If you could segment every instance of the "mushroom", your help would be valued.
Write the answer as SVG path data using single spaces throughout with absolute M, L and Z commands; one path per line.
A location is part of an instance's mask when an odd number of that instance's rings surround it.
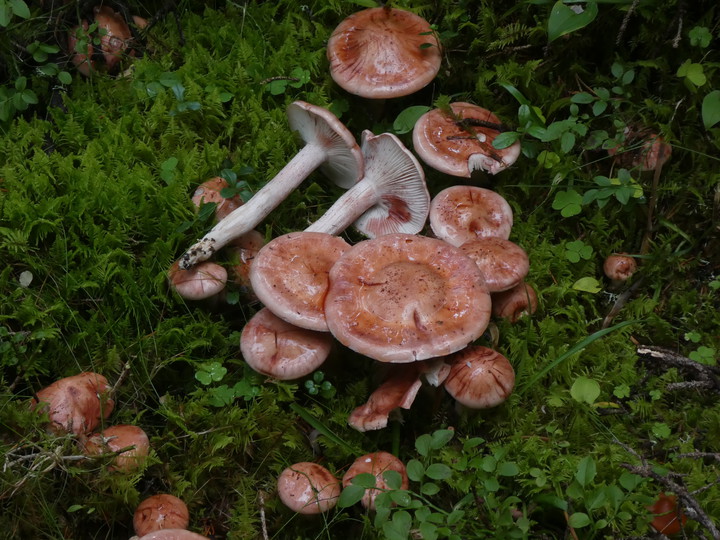
M 169 494 L 156 494 L 145 499 L 138 505 L 135 511 L 133 519 L 133 526 L 136 534 L 141 537 L 154 531 L 158 531 L 164 529 L 186 529 L 189 524 L 189 512 L 187 506 L 181 499 Z
M 423 88 L 433 80 L 439 71 L 442 57 L 436 36 L 426 19 L 407 11 L 386 6 L 368 9 L 352 14 L 341 22 L 332 33 L 327 45 L 327 56 L 330 63 L 330 74 L 337 84 L 350 93 L 366 98 L 377 99 L 393 98 L 411 94 Z
M 458 247 L 468 241 L 483 237 L 491 236 L 508 239 L 513 225 L 513 212 L 508 202 L 499 194 L 491 190 L 479 187 L 463 185 L 455 185 L 441 191 L 432 199 L 429 214 L 429 220 L 433 232 L 438 238 Z
M 663 166 L 670 157 L 672 152 L 672 146 L 666 143 L 662 137 L 646 129 L 635 130 L 627 126 L 624 131 L 625 141 L 623 145 L 609 148 L 607 153 L 615 158 L 616 163 L 622 167 L 631 168 L 637 167 L 642 171 L 654 170 Z
M 134 537 L 129 540 L 209 540 L 208 537 L 183 529 L 162 529 L 164 530 L 154 531 L 149 533 L 141 537 Z
M 366 403 L 352 411 L 348 420 L 348 424 L 357 430 L 362 432 L 381 429 L 386 427 L 390 413 L 398 407 L 406 409 L 410 408 L 422 384 L 421 377 L 422 370 L 420 366 L 422 363 L 391 365 L 388 373 L 383 382 L 371 395 Z
M 285 506 L 294 511 L 301 514 L 318 514 L 332 509 L 337 503 L 341 491 L 340 482 L 329 470 L 318 464 L 310 462 L 300 462 L 284 469 L 280 475 L 277 484 L 279 497 Z
M 518 284 L 525 278 L 529 271 L 529 259 L 526 252 L 519 246 L 511 241 L 496 237 L 482 237 L 463 244 L 458 248 L 470 258 L 475 261 L 482 273 L 488 290 L 492 293 L 503 291 L 511 288 Z
M 613 287 L 617 287 L 630 278 L 634 274 L 637 269 L 637 264 L 634 258 L 626 254 L 621 253 L 619 254 L 612 254 L 605 259 L 603 266 L 603 270 L 606 276 L 611 280 L 611 284 Z
M 671 495 L 661 492 L 653 504 L 647 508 L 653 514 L 653 518 L 650 524 L 653 529 L 664 535 L 671 535 L 679 533 L 683 528 L 688 519 L 682 510 L 678 508 L 677 496 Z
M 363 176 L 363 158 L 360 149 L 352 135 L 338 119 L 326 109 L 297 100 L 288 106 L 287 114 L 291 129 L 298 132 L 306 144 L 279 173 L 241 207 L 232 212 L 186 252 L 181 259 L 181 268 L 186 269 L 210 257 L 219 249 L 235 238 L 254 228 L 309 175 L 318 167 L 332 180 L 341 187 L 348 188 Z
M 344 345 L 359 353 L 383 362 L 411 362 L 449 354 L 461 349 L 482 335 L 489 321 L 491 308 L 489 294 L 478 266 L 458 248 L 436 239 L 408 234 L 391 234 L 358 243 L 342 254 L 329 273 L 329 286 L 325 302 L 325 317 L 331 333 Z
M 470 178 L 474 170 L 481 170 L 493 175 L 507 168 L 517 160 L 521 150 L 519 141 L 504 149 L 495 149 L 491 143 L 504 128 L 497 116 L 488 110 L 466 102 L 450 103 L 450 110 L 436 109 L 423 114 L 413 128 L 413 143 L 415 151 L 425 163 L 439 171 L 454 176 Z
M 258 299 L 252 290 L 250 280 L 250 267 L 258 253 L 265 243 L 265 238 L 258 230 L 253 230 L 233 240 L 225 247 L 225 251 L 229 254 L 230 264 L 230 277 L 234 283 L 238 286 L 246 299 L 254 301 Z
M 224 219 L 228 215 L 243 204 L 243 200 L 238 194 L 231 197 L 223 197 L 221 193 L 223 189 L 230 188 L 228 183 L 223 177 L 213 177 L 200 184 L 195 191 L 191 199 L 194 205 L 198 208 L 203 204 L 215 203 L 215 216 L 217 221 Z
M 332 347 L 332 338 L 330 334 L 301 328 L 286 322 L 275 315 L 268 308 L 263 308 L 254 315 L 244 327 L 241 335 L 240 346 L 243 357 L 250 367 L 257 372 L 281 380 L 293 380 L 310 374 L 325 361 Z
M 379 451 L 362 456 L 356 459 L 348 469 L 342 479 L 343 488 L 349 486 L 354 478 L 358 475 L 368 473 L 374 475 L 376 479 L 375 488 L 371 488 L 366 490 L 361 500 L 362 506 L 367 509 L 375 510 L 375 499 L 381 490 L 388 490 L 388 485 L 383 475 L 387 471 L 395 471 L 399 473 L 401 477 L 401 484 L 400 488 L 406 490 L 409 486 L 409 480 L 406 471 L 406 467 L 398 458 L 387 452 Z
M 491 294 L 492 304 L 492 313 L 495 317 L 508 319 L 512 323 L 518 322 L 519 318 L 527 314 L 531 314 L 536 311 L 538 303 L 537 295 L 533 287 L 525 282 L 522 282 L 507 290 Z
M 515 374 L 512 366 L 506 357 L 495 351 L 486 347 L 478 346 L 470 346 L 446 359 L 451 366 L 449 375 L 444 383 L 444 387 L 457 402 L 469 408 L 478 409 L 494 407 L 503 402 L 511 393 L 514 387 L 515 379 Z
M 96 455 L 113 452 L 119 453 L 113 460 L 110 469 L 125 472 L 131 472 L 139 468 L 149 454 L 150 446 L 149 438 L 142 428 L 132 425 L 121 424 L 108 427 L 100 433 L 92 434 L 83 444 L 83 451 L 88 455 Z
M 225 288 L 227 280 L 227 270 L 218 264 L 206 261 L 187 270 L 180 268 L 180 261 L 176 261 L 168 272 L 168 276 L 171 287 L 184 299 L 194 301 L 206 299 L 210 298 L 218 294 Z
M 100 35 L 100 46 L 102 50 L 107 70 L 112 72 L 119 63 L 123 54 L 129 48 L 129 44 L 132 38 L 132 34 L 128 25 L 121 15 L 108 6 L 102 5 L 93 8 Z
M 100 425 L 101 421 L 109 416 L 114 407 L 114 401 L 108 397 L 110 386 L 105 376 L 92 372 L 83 372 L 76 375 L 60 379 L 37 392 L 31 403 L 33 408 L 42 412 L 47 412 L 50 420 L 49 430 L 56 433 L 71 433 L 77 436 L 83 436 L 91 432 Z
M 273 239 L 258 252 L 250 268 L 250 282 L 257 298 L 277 316 L 293 325 L 311 330 L 328 331 L 324 310 L 324 305 L 328 279 L 328 273 L 339 257 L 351 246 L 340 237 L 325 233 L 304 231 L 289 233 Z
M 80 37 L 87 35 L 89 27 L 88 21 L 83 19 L 80 24 L 74 27 L 69 31 L 68 38 L 68 49 L 72 63 L 81 74 L 87 77 L 94 71 L 96 63 L 93 59 L 94 53 L 94 48 L 92 44 L 88 42 L 86 46 L 86 50 L 82 51 L 77 50 L 80 42 Z
M 362 151 L 365 162 L 365 173 L 362 179 L 341 196 L 326 212 L 322 217 L 304 230 L 311 232 L 321 232 L 338 235 L 352 224 L 363 234 L 371 238 L 390 233 L 402 233 L 415 234 L 423 228 L 428 216 L 430 201 L 423 170 L 416 158 L 409 152 L 395 135 L 388 133 L 376 135 L 366 129 L 362 135 Z

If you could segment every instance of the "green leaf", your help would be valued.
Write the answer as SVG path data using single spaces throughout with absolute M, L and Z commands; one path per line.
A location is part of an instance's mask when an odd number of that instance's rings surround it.
M 436 450 L 444 447 L 455 435 L 455 430 L 444 429 L 435 431 L 431 436 L 431 448 Z
M 556 210 L 560 210 L 563 217 L 570 217 L 581 213 L 582 196 L 572 189 L 557 192 L 552 204 L 552 208 Z
M 574 134 L 570 132 L 564 132 L 561 138 L 561 150 L 566 154 L 570 152 L 575 144 L 576 139 Z
M 12 18 L 13 13 L 10 5 L 5 3 L 0 2 L 0 26 L 4 27 L 8 26 Z
M 519 139 L 520 135 L 518 132 L 512 131 L 507 131 L 501 133 L 492 140 L 492 146 L 496 149 L 503 149 L 507 148 L 511 146 Z
M 357 503 L 361 500 L 365 492 L 365 488 L 361 486 L 353 484 L 351 484 L 344 488 L 339 497 L 337 505 L 341 508 L 346 508 L 352 506 Z
M 720 120 L 720 90 L 713 90 L 704 97 L 702 104 L 702 118 L 705 129 L 709 129 L 717 124 Z
M 577 280 L 572 286 L 573 289 L 594 294 L 602 290 L 602 288 L 598 280 L 592 277 L 584 277 Z
M 652 425 L 652 432 L 655 437 L 659 439 L 664 439 L 668 438 L 671 434 L 671 430 L 668 425 L 662 422 L 657 422 Z
M 431 107 L 418 105 L 409 107 L 400 112 L 393 124 L 393 129 L 396 134 L 403 134 L 412 131 L 416 123 L 421 116 L 431 110 Z
M 570 390 L 570 394 L 576 401 L 590 404 L 594 403 L 600 394 L 600 385 L 594 380 L 580 375 L 573 384 Z
M 596 466 L 594 461 L 591 456 L 587 456 L 582 459 L 578 465 L 575 477 L 579 484 L 584 487 L 588 486 L 594 479 L 596 475 Z M 595 396 L 590 403 L 594 402 Z M 599 394 L 599 385 L 598 387 L 598 396 Z
M 400 473 L 394 470 L 385 470 L 382 475 L 385 482 L 390 489 L 398 490 L 401 489 L 402 481 L 402 477 Z
M 568 525 L 573 528 L 582 528 L 587 526 L 592 522 L 587 514 L 580 512 L 576 512 L 571 515 L 568 519 Z
M 441 480 L 449 478 L 452 474 L 452 471 L 447 465 L 435 463 L 428 466 L 425 472 L 426 476 L 432 479 L 437 480 Z
M 406 507 L 410 504 L 412 499 L 410 495 L 407 491 L 403 490 L 395 490 L 389 493 L 391 498 L 393 502 L 400 506 Z
M 520 470 L 517 464 L 513 462 L 501 462 L 497 469 L 497 473 L 502 476 L 506 476 L 510 477 L 519 474 Z
M 421 488 L 421 492 L 423 495 L 432 496 L 438 493 L 440 489 L 438 485 L 432 482 L 424 483 Z
M 30 16 L 30 11 L 26 3 L 22 0 L 9 0 L 10 5 L 14 14 L 24 19 L 28 19 Z
M 426 457 L 429 453 L 431 449 L 432 437 L 428 434 L 424 434 L 419 436 L 416 440 L 415 445 L 417 451 L 421 456 Z
M 370 489 L 375 487 L 377 479 L 374 474 L 368 473 L 361 473 L 352 478 L 351 484 L 363 487 L 365 489 Z
M 586 92 L 582 92 L 575 94 L 571 97 L 570 101 L 573 103 L 582 104 L 587 104 L 591 103 L 596 99 L 590 93 Z
M 410 515 L 407 511 L 401 510 L 394 513 L 391 521 L 384 523 L 382 528 L 386 539 L 389 540 L 407 540 L 412 523 L 412 519 Z
M 643 477 L 639 475 L 633 473 L 627 472 L 623 472 L 620 477 L 619 480 L 620 485 L 627 491 L 629 492 L 635 489 L 639 485 L 644 481 Z
M 574 4 L 574 9 L 564 4 L 563 0 L 558 0 L 554 5 L 551 11 L 548 21 L 548 41 L 551 42 L 562 36 L 585 27 L 595 19 L 598 13 L 598 8 L 596 3 L 591 1 L 587 2 L 584 8 L 579 4 Z
M 703 86 L 707 81 L 704 71 L 703 65 L 691 62 L 690 60 L 686 60 L 677 70 L 677 76 L 684 77 L 696 86 Z
M 703 48 L 707 48 L 710 44 L 712 39 L 712 35 L 710 31 L 707 27 L 696 26 L 690 30 L 689 34 L 690 42 L 692 46 L 697 46 Z
M 411 459 L 406 465 L 406 470 L 409 479 L 416 482 L 420 482 L 423 478 L 425 474 L 425 469 L 421 462 L 415 459 Z

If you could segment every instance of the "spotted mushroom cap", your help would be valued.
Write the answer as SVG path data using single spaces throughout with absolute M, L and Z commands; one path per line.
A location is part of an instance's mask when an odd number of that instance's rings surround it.
M 253 370 L 279 380 L 292 380 L 308 375 L 317 369 L 326 359 L 332 347 L 332 336 L 328 333 L 304 329 L 291 324 L 274 315 L 269 309 L 263 308 L 254 315 L 244 327 L 241 335 L 240 346 L 243 357 Z
M 280 318 L 299 327 L 319 331 L 328 331 L 323 308 L 328 284 L 328 273 L 335 262 L 350 246 L 342 238 L 328 234 L 302 231 L 285 234 L 272 240 L 257 253 L 250 268 L 250 279 L 254 293 L 262 303 Z
M 289 509 L 301 514 L 318 514 L 331 509 L 336 505 L 341 492 L 340 481 L 326 468 L 318 464 L 310 462 L 299 462 L 283 470 L 278 479 L 278 493 L 281 500 Z
M 475 186 L 457 185 L 445 189 L 440 192 L 432 199 L 429 214 L 430 225 L 436 237 L 456 246 L 481 237 L 492 236 L 508 239 L 513 225 L 513 212 L 508 202 L 499 194 L 491 190 Z
M 466 407 L 478 409 L 493 407 L 503 402 L 511 393 L 514 387 L 515 379 L 514 369 L 506 357 L 495 351 L 486 347 L 478 346 L 471 346 L 453 355 L 448 360 L 451 365 L 450 373 L 444 383 L 445 388 L 451 396 Z
M 519 246 L 511 241 L 496 237 L 484 237 L 464 243 L 459 248 L 463 253 L 476 262 L 483 276 L 488 290 L 492 293 L 503 291 L 513 287 L 522 281 L 529 272 L 529 259 L 527 253 Z
M 606 276 L 611 280 L 620 282 L 628 280 L 633 275 L 637 269 L 637 264 L 635 258 L 625 254 L 612 254 L 605 259 L 603 266 L 603 270 Z
M 359 353 L 383 362 L 411 362 L 449 354 L 462 348 L 482 335 L 489 321 L 491 306 L 489 295 L 478 266 L 457 248 L 437 239 L 405 234 L 391 234 L 358 243 L 345 252 L 330 270 L 328 291 L 325 303 L 325 315 L 330 332 L 343 344 Z
M 361 11 L 349 16 L 338 25 L 328 41 L 327 50 L 331 75 L 337 84 L 350 93 L 367 98 L 376 99 L 394 98 L 411 94 L 423 88 L 433 80 L 439 71 L 442 57 L 438 42 L 428 22 L 421 17 L 405 10 L 387 7 L 379 7 Z
M 473 125 L 473 120 L 500 126 L 501 122 L 498 117 L 488 110 L 473 104 L 462 102 L 450 103 L 451 113 L 442 109 L 435 109 L 423 115 L 416 123 L 413 130 L 413 145 L 415 151 L 425 163 L 439 171 L 449 175 L 469 178 L 474 170 L 482 170 L 494 175 L 513 164 L 520 155 L 520 145 L 519 141 L 507 148 L 500 150 L 493 147 L 492 142 L 501 131 L 481 125 Z

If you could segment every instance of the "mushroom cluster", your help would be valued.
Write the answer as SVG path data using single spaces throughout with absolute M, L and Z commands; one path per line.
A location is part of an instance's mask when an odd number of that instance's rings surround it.
M 287 107 L 289 126 L 306 142 L 297 155 L 251 199 L 218 219 L 217 225 L 184 253 L 169 272 L 172 284 L 184 298 L 199 299 L 221 292 L 228 278 L 222 266 L 207 259 L 252 230 L 317 168 L 346 191 L 321 218 L 303 230 L 279 236 L 253 252 L 246 267 L 250 291 L 264 305 L 243 328 L 239 347 L 243 357 L 255 371 L 280 380 L 294 380 L 309 375 L 326 360 L 335 342 L 369 358 L 390 365 L 386 380 L 349 418 L 350 425 L 361 431 L 386 427 L 389 413 L 396 407 L 409 408 L 424 379 L 435 386 L 443 384 L 457 401 L 473 408 L 498 405 L 512 390 L 515 375 L 507 359 L 495 351 L 472 347 L 472 343 L 483 335 L 493 315 L 514 321 L 537 308 L 536 292 L 524 280 L 530 268 L 526 251 L 509 239 L 513 221 L 511 206 L 497 192 L 472 186 L 453 186 L 430 198 L 420 160 L 393 134 L 364 131 L 360 145 L 333 114 L 322 108 L 298 100 Z M 327 49 L 332 78 L 348 92 L 371 99 L 384 99 L 413 93 L 430 83 L 440 69 L 440 46 L 429 24 L 416 15 L 398 9 L 383 7 L 364 10 L 349 17 L 334 30 Z M 494 149 L 491 141 L 505 128 L 499 118 L 483 107 L 461 102 L 428 113 L 417 123 L 413 136 L 414 150 L 428 164 L 446 174 L 468 177 L 477 169 L 494 175 L 510 166 L 519 156 L 519 142 L 503 150 Z M 352 226 L 368 238 L 352 246 L 338 235 Z M 195 197 L 225 205 L 214 195 L 219 189 L 202 185 Z M 185 292 L 188 283 L 196 284 L 200 292 Z M 500 380 L 497 388 L 488 388 L 488 378 Z M 454 154 L 453 162 L 442 153 Z

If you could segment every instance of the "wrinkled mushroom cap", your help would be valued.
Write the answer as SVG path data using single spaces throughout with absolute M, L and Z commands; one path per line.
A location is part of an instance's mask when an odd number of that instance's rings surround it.
M 218 222 L 234 210 L 242 206 L 243 202 L 242 198 L 238 195 L 226 198 L 221 195 L 222 190 L 229 187 L 228 181 L 221 177 L 213 177 L 200 184 L 196 189 L 191 198 L 193 204 L 196 208 L 200 208 L 202 204 L 215 203 L 215 216 Z
M 492 304 L 492 313 L 495 317 L 508 319 L 511 323 L 515 323 L 524 315 L 533 313 L 537 310 L 538 301 L 537 294 L 532 286 L 524 282 L 522 282 L 517 285 L 507 290 L 491 294 Z
M 32 402 L 33 408 L 48 413 L 50 421 L 49 430 L 60 433 L 64 432 L 79 435 L 88 434 L 100 425 L 101 419 L 108 418 L 114 407 L 114 401 L 106 396 L 110 388 L 107 379 L 102 375 L 92 372 L 83 372 L 76 375 L 60 379 L 37 392 Z
M 327 153 L 327 157 L 320 167 L 321 171 L 331 180 L 341 187 L 346 189 L 350 187 L 364 175 L 364 162 L 361 150 L 354 137 L 339 119 L 327 109 L 302 101 L 295 101 L 288 106 L 287 110 L 288 122 L 291 129 L 299 134 L 306 144 L 314 144 L 324 147 Z
M 430 225 L 434 234 L 439 238 L 455 246 L 459 246 L 466 242 L 482 237 L 492 236 L 508 239 L 513 225 L 513 212 L 509 204 L 502 196 L 495 192 L 484 188 L 464 185 L 456 185 L 445 189 L 440 192 L 432 199 L 429 214 Z
M 483 170 L 493 175 L 505 169 L 514 163 L 520 155 L 520 145 L 519 141 L 507 148 L 500 150 L 494 148 L 491 143 L 500 132 L 487 127 L 457 124 L 462 120 L 478 120 L 500 125 L 500 120 L 493 113 L 479 106 L 463 102 L 457 102 L 450 105 L 452 114 L 442 109 L 435 109 L 423 115 L 416 123 L 413 130 L 413 143 L 415 151 L 425 163 L 439 171 L 450 175 L 469 178 L 474 170 Z
M 240 346 L 243 357 L 253 370 L 279 380 L 292 380 L 310 374 L 323 364 L 329 354 L 333 343 L 330 333 L 304 329 L 291 324 L 274 315 L 269 309 L 263 308 L 255 314 L 244 327 L 241 335 Z
M 100 43 L 108 70 L 111 70 L 120 62 L 122 53 L 128 48 L 132 35 L 130 28 L 122 16 L 118 13 L 108 6 L 95 6 L 93 9 L 99 30 L 104 30 L 104 32 L 100 32 Z
M 340 257 L 330 271 L 330 283 L 325 303 L 325 315 L 330 332 L 344 345 L 371 358 L 385 362 L 410 362 L 449 354 L 462 348 L 482 335 L 490 319 L 490 298 L 477 265 L 457 248 L 437 239 L 405 234 L 391 234 L 356 244 Z
M 511 241 L 496 237 L 484 237 L 464 243 L 458 248 L 470 258 L 475 261 L 483 276 L 488 290 L 492 293 L 503 291 L 511 288 L 520 283 L 529 272 L 529 259 L 527 253 L 519 246 Z
M 186 529 L 189 524 L 189 512 L 185 503 L 179 498 L 169 494 L 156 494 L 145 499 L 137 506 L 133 518 L 133 526 L 135 531 L 138 536 L 144 536 L 154 531 L 158 531 L 164 529 Z
M 405 96 L 420 90 L 432 81 L 438 73 L 442 59 L 439 44 L 428 22 L 419 16 L 404 10 L 385 7 L 364 10 L 349 16 L 338 25 L 328 41 L 327 50 L 331 75 L 337 84 L 350 93 L 366 98 L 381 99 Z
M 317 514 L 327 511 L 336 505 L 341 492 L 340 481 L 326 468 L 318 464 L 310 462 L 299 462 L 283 470 L 278 479 L 278 495 L 285 506 L 300 514 Z
M 294 232 L 277 237 L 264 246 L 257 254 L 250 269 L 250 279 L 253 290 L 262 303 L 280 318 L 299 327 L 319 331 L 327 331 L 324 303 L 328 285 L 328 273 L 335 262 L 350 246 L 341 238 L 329 234 L 312 232 Z
M 469 408 L 477 409 L 494 407 L 503 402 L 511 393 L 514 387 L 515 379 L 514 369 L 506 357 L 491 349 L 480 346 L 471 346 L 453 355 L 448 360 L 451 365 L 450 373 L 443 384 L 450 395 L 463 405 Z
M 406 472 L 406 468 L 402 461 L 393 455 L 387 452 L 379 451 L 362 456 L 356 459 L 348 469 L 343 477 L 342 482 L 343 487 L 348 487 L 351 483 L 353 478 L 360 474 L 369 473 L 376 477 L 376 487 L 366 490 L 361 500 L 361 504 L 367 509 L 375 510 L 375 500 L 380 491 L 388 489 L 389 487 L 383 475 L 387 471 L 395 471 L 399 473 L 401 477 L 401 489 L 407 489 L 409 486 L 409 480 Z

